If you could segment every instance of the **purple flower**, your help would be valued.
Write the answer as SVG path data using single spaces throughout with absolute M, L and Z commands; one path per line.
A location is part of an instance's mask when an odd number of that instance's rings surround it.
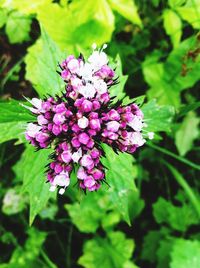
M 72 156 L 71 151 L 64 151 L 61 155 L 61 157 L 64 163 L 70 163 L 71 159 L 72 161 Z
M 59 125 L 54 124 L 52 128 L 52 133 L 56 136 L 58 136 L 62 131 L 62 127 Z
M 92 106 L 93 106 L 91 101 L 85 100 L 84 99 L 81 105 L 81 109 L 84 113 L 85 111 L 86 113 L 91 111 L 92 110 Z
M 88 60 L 81 57 L 75 58 L 72 54 L 60 64 L 61 70 L 61 76 L 66 84 L 66 91 L 60 96 L 55 98 L 49 97 L 43 100 L 36 98 L 29 100 L 33 107 L 25 106 L 28 109 L 36 116 L 35 122 L 28 124 L 25 134 L 27 140 L 34 146 L 41 149 L 51 146 L 55 152 L 51 155 L 52 161 L 48 166 L 47 178 L 51 185 L 50 191 L 54 191 L 59 187 L 59 193 L 63 194 L 66 188 L 70 183 L 70 175 L 75 165 L 78 165 L 77 177 L 79 187 L 85 191 L 97 191 L 105 179 L 105 171 L 101 161 L 101 157 L 104 153 L 100 147 L 100 143 L 106 143 L 114 149 L 123 152 L 132 153 L 139 147 L 145 143 L 145 136 L 142 132 L 145 125 L 143 119 L 143 113 L 136 104 L 132 104 L 125 106 L 118 104 L 113 104 L 109 94 L 109 90 L 115 83 L 116 79 L 114 79 L 115 73 L 109 65 L 108 58 L 104 51 L 105 46 L 100 50 L 94 50 Z M 153 138 L 153 133 L 146 133 L 146 137 Z
M 90 138 L 88 135 L 88 133 L 87 135 L 84 131 L 83 133 L 79 134 L 78 138 L 79 142 L 85 145 L 89 142 Z
M 91 129 L 99 131 L 101 128 L 100 120 L 98 119 L 91 119 L 89 123 Z

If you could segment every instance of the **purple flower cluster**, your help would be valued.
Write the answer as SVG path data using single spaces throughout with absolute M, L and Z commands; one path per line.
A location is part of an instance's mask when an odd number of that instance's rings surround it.
M 132 153 L 139 147 L 145 143 L 141 130 L 145 125 L 143 122 L 143 114 L 136 104 L 132 104 L 125 106 L 118 104 L 113 104 L 109 94 L 109 88 L 116 83 L 114 70 L 109 67 L 107 55 L 103 51 L 104 47 L 100 51 L 95 48 L 87 61 L 81 55 L 78 59 L 71 55 L 59 65 L 61 69 L 60 75 L 66 83 L 66 90 L 61 97 L 48 97 L 43 100 L 35 98 L 29 101 L 34 107 L 26 107 L 37 117 L 37 121 L 33 123 L 29 123 L 25 134 L 27 139 L 32 145 L 42 149 L 50 146 L 55 149 L 52 157 L 52 161 L 48 167 L 47 178 L 51 185 L 50 190 L 55 191 L 60 186 L 59 193 L 63 194 L 70 181 L 70 174 L 76 163 L 78 166 L 77 177 L 80 188 L 91 191 L 97 190 L 105 179 L 105 173 L 104 168 L 100 161 L 103 151 L 101 147 L 101 142 L 108 144 L 115 150 Z

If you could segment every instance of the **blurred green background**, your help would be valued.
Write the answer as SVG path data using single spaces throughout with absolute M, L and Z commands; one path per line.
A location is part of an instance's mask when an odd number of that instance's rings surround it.
M 200 145 L 199 141 L 200 73 L 200 0 L 101 0 L 95 1 L 74 0 L 70 1 L 32 0 L 0 0 L 0 191 L 0 268 L 79 268 L 137 268 L 200 268 L 200 186 L 199 175 Z M 48 150 L 42 150 L 36 153 L 32 147 L 27 145 L 23 133 L 30 116 L 18 103 L 24 101 L 23 96 L 30 97 L 59 93 L 65 86 L 56 73 L 57 63 L 71 53 L 77 55 L 81 52 L 88 56 L 93 43 L 100 45 L 108 44 L 106 51 L 116 65 L 120 83 L 114 90 L 113 94 L 119 99 L 125 97 L 137 102 L 141 106 L 148 124 L 148 130 L 155 132 L 155 138 L 139 150 L 133 156 L 124 154 L 117 155 L 106 147 L 105 165 L 110 168 L 107 174 L 107 180 L 111 187 L 104 185 L 100 191 L 85 195 L 72 185 L 63 196 L 56 197 L 49 192 L 49 187 L 45 182 L 44 167 L 47 163 Z

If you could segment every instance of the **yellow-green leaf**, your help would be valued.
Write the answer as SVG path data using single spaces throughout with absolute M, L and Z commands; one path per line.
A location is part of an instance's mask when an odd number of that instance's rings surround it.
M 199 118 L 197 118 L 194 112 L 189 112 L 185 118 L 176 132 L 175 137 L 175 143 L 180 155 L 183 156 L 189 151 L 191 150 L 193 145 L 193 141 L 199 136 L 199 127 L 198 127 L 200 120 Z
M 182 33 L 182 23 L 180 17 L 174 11 L 170 9 L 166 9 L 163 14 L 164 26 L 166 33 L 169 35 L 174 48 L 178 47 L 178 45 L 179 45 Z
M 58 63 L 65 58 L 65 56 L 51 39 L 46 32 L 42 28 L 42 36 L 37 41 L 34 45 L 29 48 L 25 59 L 26 67 L 26 79 L 32 82 L 33 85 L 40 96 L 42 97 L 47 94 L 54 95 L 61 93 L 64 89 L 65 85 L 63 81 L 57 72 L 56 73 Z
M 191 24 L 194 29 L 200 29 L 200 4 L 199 0 L 188 0 L 184 6 L 176 8 L 176 10 L 182 18 L 182 19 L 186 20 L 189 24 Z
M 142 27 L 142 22 L 138 13 L 137 7 L 134 1 L 135 0 L 108 0 L 113 10 L 117 11 L 117 12 L 130 21 L 134 24 L 136 24 L 141 27 Z

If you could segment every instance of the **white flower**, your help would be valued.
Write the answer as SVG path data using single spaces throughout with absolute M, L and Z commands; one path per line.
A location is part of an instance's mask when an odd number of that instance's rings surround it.
M 85 64 L 81 66 L 78 72 L 78 75 L 82 77 L 82 79 L 86 80 L 86 81 L 90 80 L 88 81 L 92 80 L 93 71 L 92 66 L 91 64 L 87 63 L 85 63 Z
M 72 154 L 72 160 L 77 163 L 78 163 L 79 160 L 82 156 L 82 150 L 80 147 L 79 150 L 76 152 Z
M 96 91 L 93 85 L 89 83 L 88 82 L 85 86 L 81 86 L 79 89 L 79 93 L 81 94 L 86 98 L 93 98 L 96 92 Z
M 26 135 L 27 133 L 30 137 L 35 138 L 38 133 L 39 133 L 42 128 L 41 126 L 36 125 L 32 123 L 29 123 L 26 130 Z
M 90 155 L 85 154 L 85 156 L 84 154 L 81 160 L 81 166 L 86 167 L 88 167 L 93 164 L 93 161 Z
M 65 188 L 61 188 L 59 191 L 59 194 L 62 195 L 64 194 L 65 190 Z
M 69 175 L 68 172 L 61 172 L 60 174 L 55 176 L 53 183 L 54 186 L 63 186 L 67 187 L 70 183 Z
M 34 106 L 39 110 L 42 110 L 42 100 L 37 98 L 31 98 L 33 99 L 29 102 Z
M 97 44 L 95 43 L 92 44 L 92 48 L 94 51 L 97 47 Z
M 72 59 L 68 62 L 67 66 L 71 72 L 72 73 L 77 73 L 79 69 L 79 65 L 80 67 L 79 62 L 77 59 Z
M 101 94 L 107 93 L 107 84 L 101 79 L 96 78 L 98 77 L 94 77 L 92 80 L 94 87 L 98 93 L 98 94 L 103 95 Z
M 78 126 L 83 129 L 84 129 L 88 126 L 89 122 L 89 120 L 84 116 L 78 120 Z
M 141 133 L 139 132 L 131 132 L 128 138 L 129 138 L 129 140 L 131 144 L 131 145 L 135 145 L 142 146 L 146 141 L 143 137 Z
M 136 131 L 141 131 L 142 127 L 143 127 L 143 123 L 141 119 L 137 116 L 136 115 L 134 116 L 132 121 L 128 123 L 129 126 Z
M 74 89 L 78 89 L 82 84 L 82 80 L 76 77 L 72 77 L 71 80 L 71 85 L 72 85 Z
M 55 191 L 57 186 L 65 187 L 59 190 L 59 194 L 63 195 L 65 191 L 66 188 L 70 183 L 69 173 L 64 171 L 62 172 L 58 175 L 55 176 L 53 183 L 52 183 L 50 188 L 49 191 L 53 192 Z
M 66 188 L 70 183 L 69 173 L 64 171 L 62 172 L 58 175 L 55 176 L 53 183 L 52 183 L 50 188 L 49 191 L 54 192 L 56 190 L 57 186 L 65 187 L 59 190 L 59 194 L 63 195 L 65 191 Z
M 111 121 L 106 124 L 107 126 L 107 130 L 113 132 L 117 132 L 118 131 L 120 126 L 119 122 L 115 121 Z
M 29 98 L 24 97 L 28 102 L 32 104 L 35 108 L 27 106 L 23 104 L 20 104 L 25 108 L 36 114 L 39 114 L 41 112 L 45 112 L 45 111 L 42 107 L 42 100 L 37 98 L 32 98 L 32 100 L 28 99 Z
M 147 133 L 149 140 L 150 138 L 150 140 L 154 138 L 154 132 L 149 132 Z
M 93 51 L 93 52 L 89 58 L 88 57 L 88 61 L 92 66 L 94 71 L 95 71 L 99 70 L 102 66 L 107 64 L 108 62 L 108 58 L 106 54 L 102 51 Z

